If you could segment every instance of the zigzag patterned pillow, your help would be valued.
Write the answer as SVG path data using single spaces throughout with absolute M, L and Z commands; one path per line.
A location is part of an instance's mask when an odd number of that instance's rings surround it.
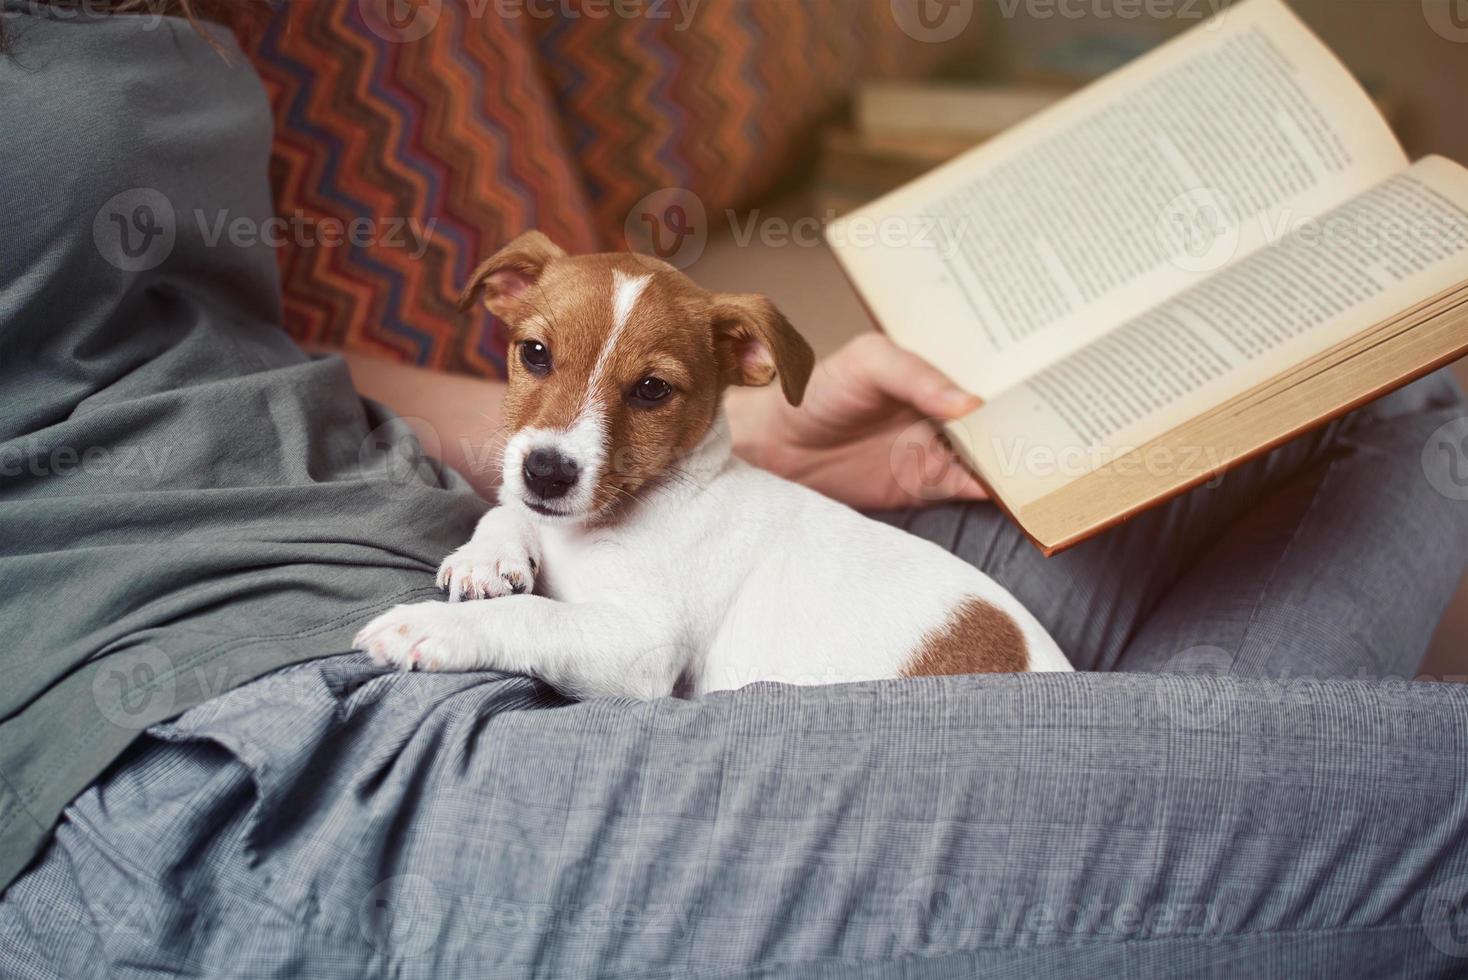
M 641 17 L 607 16 L 610 0 L 523 0 L 559 14 L 534 17 L 539 48 L 565 121 L 572 150 L 586 183 L 599 234 L 617 247 L 626 247 L 623 224 L 643 196 L 663 188 L 678 188 L 695 193 L 710 214 L 751 203 L 772 189 L 813 146 L 816 123 L 829 114 L 860 78 L 914 75 L 975 46 L 982 24 L 971 0 L 630 0 Z
M 972 44 L 975 31 L 935 34 L 922 12 L 973 14 L 974 0 L 293 0 L 271 18 L 249 48 L 270 95 L 277 126 L 271 173 L 278 211 L 293 228 L 281 253 L 287 329 L 299 339 L 482 376 L 504 374 L 503 340 L 489 314 L 460 315 L 454 307 L 459 288 L 479 259 L 522 230 L 536 226 L 573 252 L 624 246 L 623 223 L 643 195 L 670 186 L 693 191 L 711 212 L 750 202 L 771 188 L 810 141 L 813 123 L 832 109 L 859 76 L 913 74 Z
M 477 261 L 520 231 L 537 226 L 569 249 L 590 250 L 598 246 L 581 182 L 565 150 L 553 102 L 539 74 L 527 20 L 471 15 L 480 5 L 398 0 L 296 0 L 274 15 L 248 47 L 269 92 L 277 125 L 271 172 L 278 213 L 292 224 L 281 254 L 287 328 L 296 338 L 436 367 L 492 376 L 504 374 L 503 341 L 488 313 L 463 315 L 455 309 L 459 290 Z

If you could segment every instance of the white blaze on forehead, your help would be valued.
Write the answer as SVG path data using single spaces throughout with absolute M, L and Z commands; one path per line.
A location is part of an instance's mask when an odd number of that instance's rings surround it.
M 631 277 L 620 271 L 613 271 L 613 322 L 588 381 L 586 392 L 589 400 L 601 382 L 620 338 L 630 320 L 635 306 L 651 279 L 650 275 Z
M 613 282 L 615 294 L 614 305 L 614 336 L 624 328 L 631 315 L 633 308 L 650 281 L 652 275 L 629 276 L 620 271 L 613 271 Z
M 592 506 L 595 486 L 607 467 L 607 415 L 605 407 L 595 399 L 619 340 L 632 316 L 635 306 L 651 279 L 650 275 L 633 277 L 616 270 L 613 274 L 613 295 L 612 324 L 580 397 L 580 405 L 570 425 L 561 430 L 525 429 L 512 438 L 506 454 L 505 488 L 512 493 L 523 497 L 524 490 L 519 468 L 532 447 L 546 447 L 561 453 L 576 463 L 579 473 L 575 486 L 562 502 L 570 514 L 586 514 Z

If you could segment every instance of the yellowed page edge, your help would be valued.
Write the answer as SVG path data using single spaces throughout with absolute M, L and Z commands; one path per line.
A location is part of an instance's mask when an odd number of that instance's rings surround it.
M 1468 353 L 1468 306 L 1461 305 L 1450 314 L 1370 350 L 1254 406 L 1253 414 L 1287 421 L 1270 437 L 1228 446 L 1226 432 L 1240 430 L 1240 417 L 1220 418 L 1181 436 L 1189 442 L 1179 447 L 1171 433 L 1050 496 L 1010 511 L 1047 555 L 1056 553 L 1266 452 Z M 1148 454 L 1161 452 L 1172 468 L 1166 475 L 1149 474 Z M 1213 453 L 1192 451 L 1206 445 Z

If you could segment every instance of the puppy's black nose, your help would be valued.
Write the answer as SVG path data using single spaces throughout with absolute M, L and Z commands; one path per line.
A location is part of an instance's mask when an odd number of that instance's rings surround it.
M 565 496 L 577 481 L 578 467 L 575 461 L 552 449 L 536 448 L 527 455 L 522 468 L 525 484 L 542 499 L 556 499 Z

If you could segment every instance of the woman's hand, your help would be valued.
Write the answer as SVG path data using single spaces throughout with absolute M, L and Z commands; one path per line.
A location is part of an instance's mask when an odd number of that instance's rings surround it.
M 750 462 L 860 509 L 895 509 L 954 499 L 985 499 L 983 487 L 955 457 L 933 421 L 959 418 L 981 406 L 979 398 L 961 391 L 936 368 L 875 332 L 857 337 L 816 366 L 801 407 L 791 407 L 781 396 L 778 387 L 731 390 L 728 405 L 736 452 Z

